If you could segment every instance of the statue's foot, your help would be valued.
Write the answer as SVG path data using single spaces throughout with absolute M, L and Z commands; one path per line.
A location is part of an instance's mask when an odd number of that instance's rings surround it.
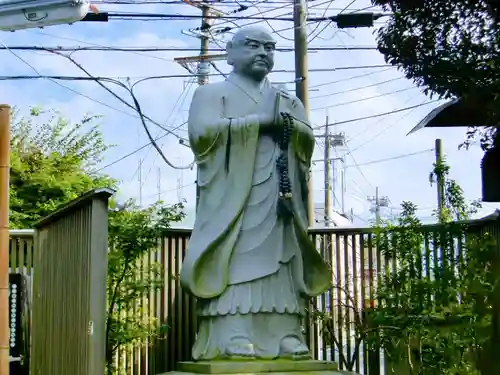
M 245 339 L 233 339 L 226 349 L 226 355 L 230 357 L 243 357 L 247 358 L 256 356 L 255 350 L 253 344 L 249 340 Z
M 286 337 L 281 341 L 280 350 L 280 356 L 284 357 L 305 358 L 309 358 L 309 350 L 307 346 L 298 339 L 294 337 Z

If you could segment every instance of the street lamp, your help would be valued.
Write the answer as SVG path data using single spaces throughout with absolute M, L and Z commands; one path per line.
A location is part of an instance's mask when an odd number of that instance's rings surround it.
M 71 24 L 83 20 L 89 12 L 98 12 L 87 0 L 11 0 L 0 3 L 0 31 L 13 31 L 32 28 L 51 26 L 61 24 Z

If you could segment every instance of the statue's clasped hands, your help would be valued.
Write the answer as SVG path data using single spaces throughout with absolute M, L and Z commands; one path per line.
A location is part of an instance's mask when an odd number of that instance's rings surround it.
M 277 115 L 277 110 L 276 106 L 277 102 L 277 92 L 274 90 L 269 90 L 261 99 L 257 106 L 257 113 L 259 117 L 260 126 L 265 130 L 269 130 L 274 132 L 281 131 L 283 124 L 283 120 L 281 116 Z

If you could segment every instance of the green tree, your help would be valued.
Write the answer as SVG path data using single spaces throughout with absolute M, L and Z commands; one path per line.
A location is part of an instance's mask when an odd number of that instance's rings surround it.
M 76 123 L 71 123 L 55 110 L 44 111 L 39 108 L 32 108 L 28 116 L 19 116 L 18 112 L 14 113 L 11 134 L 10 205 L 10 227 L 18 229 L 31 228 L 33 223 L 89 190 L 99 187 L 115 187 L 116 181 L 106 176 L 93 174 L 92 169 L 102 160 L 104 152 L 110 147 L 104 143 L 102 134 L 99 129 L 100 116 L 86 116 Z
M 113 365 L 115 356 L 118 350 L 143 345 L 150 345 L 153 340 L 162 338 L 168 327 L 163 326 L 153 317 L 148 314 L 148 296 L 164 287 L 164 272 L 160 263 L 153 261 L 150 256 L 158 247 L 159 241 L 164 235 L 165 229 L 169 228 L 171 223 L 181 221 L 184 216 L 182 204 L 168 206 L 159 202 L 145 209 L 141 209 L 132 202 L 128 202 L 123 206 L 119 208 L 112 206 L 109 215 L 109 242 L 107 290 L 108 298 L 106 345 L 107 373 L 111 375 L 122 369 L 115 369 Z
M 403 69 L 407 78 L 411 79 L 427 93 L 434 94 L 442 98 L 464 98 L 470 100 L 487 113 L 489 127 L 485 130 L 471 129 L 468 133 L 466 146 L 478 137 L 483 148 L 490 147 L 497 128 L 500 124 L 500 58 L 500 6 L 498 1 L 483 0 L 372 0 L 372 4 L 381 6 L 392 14 L 386 25 L 378 30 L 378 46 L 388 62 Z
M 402 212 L 396 223 L 377 228 L 377 248 L 382 254 L 385 264 L 384 271 L 378 275 L 379 283 L 377 290 L 378 305 L 368 314 L 376 326 L 383 327 L 371 338 L 385 350 L 392 363 L 404 362 L 411 375 L 466 375 L 485 374 L 483 357 L 491 335 L 491 323 L 494 287 L 499 280 L 498 274 L 494 272 L 495 244 L 487 233 L 478 233 L 479 226 L 463 221 L 476 211 L 477 203 L 468 205 L 458 184 L 449 177 L 449 168 L 443 160 L 435 166 L 431 175 L 444 178 L 444 210 L 435 213 L 441 224 L 431 227 L 422 225 L 416 215 L 417 207 L 410 202 L 403 202 Z

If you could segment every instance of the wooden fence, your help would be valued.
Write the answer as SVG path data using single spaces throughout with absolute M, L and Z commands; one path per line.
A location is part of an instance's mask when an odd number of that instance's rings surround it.
M 318 359 L 332 360 L 338 362 L 341 369 L 350 370 L 367 375 L 382 375 L 390 373 L 385 367 L 385 363 L 382 353 L 376 348 L 369 348 L 364 341 L 356 345 L 353 323 L 356 317 L 363 318 L 365 309 L 376 303 L 375 299 L 377 275 L 389 266 L 375 246 L 375 235 L 372 229 L 362 228 L 329 229 L 312 229 L 310 234 L 318 249 L 332 268 L 332 289 L 312 302 L 311 308 L 329 317 L 333 325 L 336 342 L 333 341 L 319 321 L 309 316 L 305 326 L 306 333 L 313 356 Z M 146 308 L 145 315 L 157 318 L 159 323 L 169 325 L 166 335 L 131 350 L 125 350 L 119 355 L 118 364 L 124 374 L 131 375 L 154 375 L 165 372 L 175 370 L 177 362 L 190 359 L 191 348 L 196 334 L 195 300 L 181 290 L 178 277 L 183 257 L 187 247 L 191 230 L 173 229 L 168 232 L 156 251 L 149 255 L 148 262 L 160 262 L 165 276 L 165 287 L 160 291 L 151 295 L 143 304 Z M 16 239 L 12 235 L 11 250 L 11 267 L 19 267 L 19 259 L 32 259 L 32 242 L 25 238 Z M 431 241 L 438 229 L 435 225 L 426 227 L 426 245 L 422 252 L 429 255 L 439 253 L 438 245 Z M 495 218 L 488 220 L 475 222 L 474 226 L 485 227 L 498 236 L 500 229 L 499 221 Z M 31 264 L 23 260 L 23 266 L 28 270 Z M 352 369 L 345 365 L 350 362 L 354 364 Z

